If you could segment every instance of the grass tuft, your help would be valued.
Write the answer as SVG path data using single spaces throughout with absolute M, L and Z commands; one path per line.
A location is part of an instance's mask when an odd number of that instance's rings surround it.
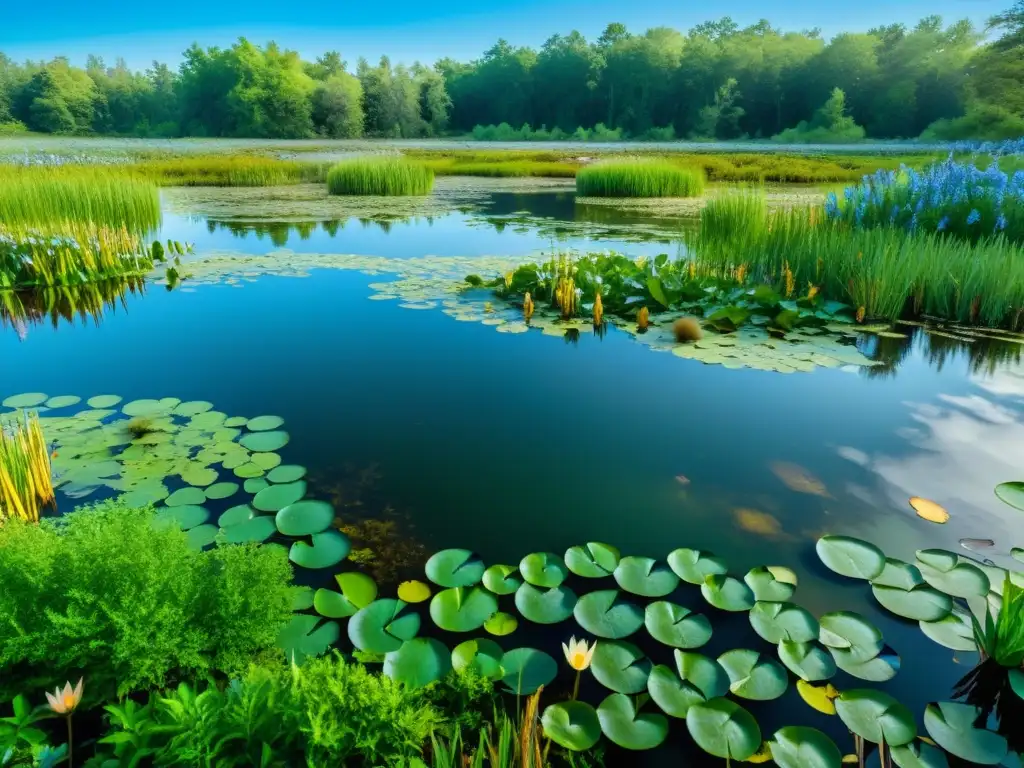
M 400 157 L 361 157 L 342 161 L 333 166 L 327 174 L 328 192 L 335 195 L 379 195 L 388 196 L 429 194 L 433 188 L 434 172 L 427 167 Z
M 705 173 L 699 169 L 675 165 L 665 162 L 643 161 L 609 161 L 580 169 L 576 176 L 576 192 L 582 196 L 609 197 L 695 197 L 703 194 L 706 181 Z

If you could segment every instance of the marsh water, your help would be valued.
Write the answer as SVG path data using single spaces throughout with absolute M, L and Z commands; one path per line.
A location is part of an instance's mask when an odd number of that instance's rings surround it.
M 992 350 L 904 326 L 905 338 L 861 337 L 859 349 L 884 366 L 825 368 L 787 374 L 709 364 L 651 350 L 617 329 L 565 339 L 538 331 L 500 333 L 480 322 L 461 322 L 437 309 L 408 309 L 396 301 L 370 301 L 371 285 L 392 279 L 381 270 L 311 268 L 303 276 L 274 273 L 295 254 L 356 254 L 400 261 L 428 257 L 524 256 L 548 249 L 617 250 L 636 255 L 676 254 L 687 211 L 579 203 L 565 184 L 445 181 L 432 200 L 352 208 L 304 189 L 165 191 L 163 237 L 195 243 L 197 256 L 251 257 L 266 268 L 242 280 L 185 281 L 174 291 L 153 283 L 97 317 L 33 322 L 0 329 L 0 398 L 19 392 L 206 400 L 229 414 L 283 416 L 292 440 L 281 452 L 286 462 L 310 467 L 311 494 L 334 501 L 342 519 L 388 521 L 392 545 L 412 554 L 457 546 L 477 551 L 487 563 L 515 563 L 532 551 L 559 551 L 589 541 L 607 541 L 627 553 L 663 558 L 675 547 L 702 548 L 724 556 L 735 575 L 761 564 L 790 566 L 801 578 L 795 601 L 814 612 L 858 610 L 878 625 L 903 660 L 899 675 L 881 686 L 921 713 L 927 701 L 948 698 L 951 686 L 974 663 L 971 654 L 954 655 L 877 606 L 866 584 L 833 576 L 817 560 L 813 544 L 824 533 L 843 533 L 873 541 L 891 556 L 913 561 L 915 549 L 939 546 L 1007 566 L 1010 546 L 1024 546 L 1024 516 L 994 498 L 995 484 L 1024 477 L 1024 369 L 1017 344 Z M 790 721 L 823 728 L 850 752 L 842 725 L 803 706 L 792 688 L 780 702 L 750 703 L 766 734 Z M 716 651 L 759 643 L 744 615 L 714 614 Z M 947 507 L 952 518 L 942 527 L 920 519 L 907 503 L 910 496 L 925 496 Z M 995 546 L 978 555 L 964 551 L 960 539 L 991 539 Z M 646 760 L 667 763 L 688 747 L 674 743 Z M 681 601 L 699 609 L 701 598 L 692 587 Z M 505 645 L 529 645 L 527 628 Z M 841 690 L 857 683 L 841 672 L 835 683 Z M 59 496 L 62 510 L 80 502 Z

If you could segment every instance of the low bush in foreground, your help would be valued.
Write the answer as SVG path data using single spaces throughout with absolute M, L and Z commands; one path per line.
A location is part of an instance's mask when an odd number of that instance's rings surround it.
M 87 675 L 92 694 L 107 697 L 213 675 L 240 675 L 257 659 L 280 656 L 276 643 L 278 633 L 291 616 L 292 576 L 286 553 L 272 547 L 242 546 L 220 547 L 204 552 L 191 549 L 183 532 L 159 520 L 151 509 L 132 509 L 118 502 L 108 502 L 34 525 L 8 520 L 0 531 L 0 695 L 40 689 L 61 681 Z
M 694 197 L 703 194 L 706 179 L 703 170 L 661 162 L 639 161 L 611 161 L 581 168 L 576 177 L 576 193 L 583 196 L 618 197 Z
M 340 162 L 333 166 L 327 174 L 328 191 L 335 195 L 427 195 L 432 190 L 434 174 L 429 168 L 401 157 L 359 157 Z

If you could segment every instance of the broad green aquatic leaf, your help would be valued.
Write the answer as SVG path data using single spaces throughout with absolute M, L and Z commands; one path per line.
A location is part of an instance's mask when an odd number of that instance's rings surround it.
M 300 540 L 293 543 L 289 551 L 289 559 L 295 564 L 305 568 L 318 569 L 330 567 L 340 562 L 347 556 L 351 549 L 351 543 L 347 536 L 335 530 L 330 530 L 311 535 L 311 543 Z
M 258 416 L 247 421 L 246 428 L 253 432 L 257 432 L 275 430 L 284 424 L 284 419 L 277 416 Z
M 207 499 L 216 500 L 222 500 L 228 498 L 236 493 L 239 489 L 239 485 L 231 482 L 222 482 L 209 486 L 205 491 L 205 495 Z
M 302 479 L 306 476 L 307 472 L 306 468 L 298 465 L 280 465 L 270 469 L 267 475 L 267 481 L 274 483 L 291 483 Z
M 682 580 L 695 585 L 703 585 L 705 577 L 711 575 L 725 575 L 729 571 L 723 559 L 709 552 L 685 548 L 675 550 L 669 554 L 667 561 L 670 567 Z
M 224 465 L 226 469 L 232 469 L 235 476 L 244 479 L 253 479 L 261 477 L 265 471 L 257 465 L 249 461 L 242 461 L 236 465 L 235 463 L 225 459 Z M 227 466 L 230 462 L 231 466 Z
M 383 674 L 412 688 L 422 687 L 443 678 L 451 670 L 451 660 L 447 648 L 439 641 L 433 638 L 418 637 L 404 643 L 395 651 L 387 653 L 384 660 Z
M 644 624 L 644 615 L 639 607 L 625 598 L 619 590 L 600 590 L 583 595 L 574 606 L 573 614 L 577 622 L 583 629 L 599 638 L 618 639 L 624 638 L 636 632 Z
M 924 634 L 938 644 L 955 651 L 976 651 L 977 647 L 974 637 L 972 624 L 970 616 L 955 608 L 953 612 L 940 620 L 932 622 L 919 622 L 920 628 Z
M 749 571 L 744 577 L 744 581 L 752 591 L 756 601 L 766 601 L 781 602 L 789 600 L 796 588 L 797 582 L 797 575 L 789 569 L 779 566 L 759 566 Z
M 733 577 L 725 575 L 708 575 L 701 586 L 701 592 L 707 602 L 713 606 L 722 610 L 736 612 L 750 610 L 754 604 L 753 592 L 742 582 Z
M 480 582 L 485 569 L 482 560 L 473 552 L 463 549 L 448 549 L 437 552 L 429 558 L 425 566 L 425 571 L 428 578 L 441 586 L 451 588 L 463 586 L 471 586 Z
M 267 431 L 265 432 L 254 432 L 244 435 L 239 441 L 241 446 L 255 453 L 270 452 L 274 452 L 279 450 L 288 444 L 290 438 L 287 432 L 281 431 Z
M 558 669 L 557 664 L 551 656 L 541 651 L 531 648 L 518 648 L 505 653 L 502 659 L 502 666 L 505 672 L 502 682 L 510 692 L 519 695 L 528 695 L 534 693 L 538 688 L 551 682 L 557 674 Z
M 706 702 L 693 705 L 686 716 L 687 727 L 695 742 L 706 752 L 720 758 L 743 761 L 752 756 L 761 748 L 761 733 L 756 721 L 749 712 L 734 702 L 724 698 L 716 698 Z
M 842 768 L 842 754 L 834 742 L 819 730 L 800 726 L 787 726 L 776 731 L 769 743 L 772 759 L 779 768 Z
M 353 607 L 352 613 L 370 604 L 377 598 L 378 592 L 377 584 L 369 575 L 355 571 L 336 574 L 335 578 L 343 595 Z
M 649 634 L 660 642 L 676 648 L 691 649 L 701 647 L 709 641 L 712 635 L 712 627 L 709 621 L 704 615 L 694 613 L 682 606 L 665 601 L 658 601 L 648 605 L 644 613 L 644 623 Z
M 254 515 L 250 518 L 240 522 L 233 522 L 230 527 L 224 527 L 225 541 L 229 543 L 239 543 L 262 542 L 274 535 L 276 529 L 273 516 Z
M 252 504 L 256 509 L 265 512 L 277 512 L 299 501 L 305 496 L 307 489 L 306 481 L 298 481 L 293 483 L 276 485 L 272 485 L 264 489 L 255 495 Z
M 278 509 L 274 519 L 278 529 L 282 534 L 290 536 L 303 536 L 319 533 L 328 529 L 334 521 L 335 511 L 328 502 L 314 500 L 297 500 Z M 282 501 L 295 497 L 298 489 L 291 489 L 282 496 L 264 497 L 264 505 L 275 505 Z M 256 498 L 274 488 L 289 488 L 285 485 L 280 486 L 271 486 L 257 494 Z
M 23 408 L 34 408 L 43 405 L 49 397 L 45 394 L 41 393 L 27 393 L 8 397 L 1 403 L 4 407 L 20 409 Z
M 801 642 L 781 641 L 778 647 L 779 658 L 788 669 L 804 681 L 813 682 L 831 679 L 836 673 L 837 667 L 833 657 L 821 647 L 812 642 Z
M 497 612 L 490 617 L 484 624 L 484 629 L 490 634 L 496 636 L 507 636 L 516 630 L 518 626 L 518 621 L 515 616 L 505 612 Z
M 435 624 L 442 629 L 452 632 L 468 632 L 481 628 L 489 617 L 499 609 L 495 596 L 482 587 L 460 587 L 447 589 L 435 594 L 430 603 L 430 615 Z
M 855 677 L 872 682 L 884 682 L 893 678 L 899 671 L 901 664 L 900 656 L 890 646 L 885 646 L 875 657 L 861 661 L 859 649 L 829 649 L 839 669 Z
M 637 703 L 626 695 L 615 693 L 608 696 L 598 707 L 597 714 L 603 733 L 614 743 L 623 748 L 636 751 L 652 749 L 660 745 L 668 735 L 668 721 L 662 714 L 650 712 L 641 712 Z
M 123 397 L 114 395 L 99 395 L 88 399 L 87 404 L 90 408 L 97 409 L 109 409 L 123 401 Z M 8 404 L 5 401 L 4 405 Z
M 574 592 L 564 585 L 548 589 L 540 588 L 525 582 L 517 591 L 515 595 L 515 605 L 520 614 L 529 621 L 541 624 L 554 624 L 562 622 L 573 615 L 573 610 L 577 602 L 577 597 Z
M 431 589 L 426 583 L 416 580 L 404 581 L 398 586 L 397 591 L 398 598 L 403 601 L 411 604 L 423 602 L 427 600 L 431 597 Z
M 624 641 L 605 640 L 598 642 L 592 659 L 591 668 L 595 678 L 604 686 L 619 693 L 634 694 L 643 691 L 647 686 L 647 681 L 652 665 L 639 648 L 631 643 Z
M 801 698 L 814 709 L 826 715 L 837 715 L 834 702 L 840 694 L 830 683 L 820 686 L 816 686 L 799 678 L 796 683 L 797 690 Z
M 596 710 L 589 704 L 579 701 L 568 701 L 549 705 L 542 714 L 541 721 L 545 736 L 563 748 L 574 751 L 586 751 L 595 746 L 601 737 L 601 727 Z
M 340 633 L 338 623 L 331 621 L 322 622 L 319 616 L 306 614 L 295 614 L 281 631 L 276 642 L 284 652 L 288 660 L 300 666 L 308 658 L 320 655 L 338 640 Z
M 871 585 L 896 588 L 907 591 L 925 583 L 920 571 L 916 566 L 894 558 L 886 558 L 886 564 L 881 574 L 871 581 Z
M 179 505 L 160 509 L 157 513 L 157 519 L 173 521 L 177 526 L 186 531 L 203 523 L 209 518 L 209 512 L 205 508 L 197 505 Z
M 355 648 L 374 653 L 388 653 L 398 650 L 404 642 L 410 640 L 417 635 L 420 627 L 420 618 L 418 614 L 408 609 L 406 603 L 393 599 L 385 598 L 374 601 L 354 614 L 348 624 L 348 635 Z
M 194 428 L 206 431 L 210 431 L 222 428 L 227 417 L 225 413 L 214 411 L 210 411 L 194 416 L 190 421 L 190 426 Z
M 587 578 L 599 578 L 611 575 L 615 570 L 621 558 L 619 550 L 609 545 L 595 542 L 591 542 L 582 546 L 575 546 L 568 549 L 564 557 L 566 565 L 571 572 L 579 576 Z
M 143 399 L 130 402 L 122 406 L 122 413 L 130 417 L 152 417 L 164 414 L 172 410 L 173 406 L 169 408 L 160 401 L 149 399 Z
M 773 659 L 761 656 L 757 651 L 746 649 L 734 649 L 722 654 L 718 659 L 718 663 L 726 672 L 730 680 L 730 692 L 743 698 L 755 700 L 773 700 L 783 695 L 788 687 L 788 676 L 785 669 Z
M 628 556 L 621 559 L 613 574 L 616 581 L 620 587 L 632 593 L 647 597 L 662 597 L 671 593 L 679 584 L 680 579 L 669 567 L 650 558 L 633 556 Z
M 498 564 L 490 566 L 484 571 L 482 579 L 484 586 L 492 592 L 498 595 L 514 594 L 523 583 L 518 567 Z
M 247 505 L 243 504 L 231 508 L 224 512 L 218 520 L 218 525 L 222 528 L 228 528 L 245 522 L 253 518 L 256 514 L 254 510 Z
M 307 586 L 294 587 L 292 606 L 292 611 L 301 611 L 313 608 L 314 602 L 314 592 L 312 588 Z
M 565 579 L 568 572 L 563 560 L 557 554 L 541 552 L 527 555 L 520 563 L 520 570 L 527 582 L 538 587 L 551 588 L 558 587 Z
M 218 474 L 214 469 L 199 467 L 193 465 L 181 473 L 181 477 L 184 482 L 192 486 L 203 487 L 210 486 L 216 482 Z
M 750 623 L 759 636 L 773 644 L 785 641 L 804 643 L 819 638 L 819 623 L 810 612 L 791 602 L 766 602 L 760 601 L 755 603 L 749 614 Z
M 175 415 L 187 417 L 193 417 L 205 412 L 209 411 L 213 408 L 213 404 L 205 401 L 191 401 L 181 403 L 174 407 L 172 411 Z M 93 405 L 93 407 L 110 407 L 110 405 Z
M 995 489 L 995 495 L 1002 501 L 1013 508 L 1024 511 L 1024 481 L 1016 481 L 998 484 Z
M 820 538 L 816 545 L 817 554 L 824 564 L 838 574 L 852 578 L 871 580 L 880 575 L 885 568 L 885 555 L 881 550 L 866 541 L 846 536 L 828 535 Z
M 891 749 L 892 761 L 900 768 L 948 768 L 948 761 L 944 752 L 937 748 L 924 742 L 915 741 L 907 745 Z
M 886 744 L 896 747 L 911 743 L 918 734 L 914 717 L 908 708 L 886 693 L 875 689 L 853 689 L 844 692 L 834 701 L 838 716 L 852 732 L 873 743 L 878 744 L 884 739 Z
M 939 549 L 923 549 L 917 551 L 918 567 L 925 581 L 934 588 L 950 596 L 965 598 L 984 596 L 990 591 L 990 583 L 987 575 L 980 569 L 968 562 L 962 561 L 958 554 Z
M 207 499 L 206 493 L 202 489 L 193 487 L 184 487 L 173 492 L 164 500 L 164 504 L 169 507 L 196 505 L 202 505 Z
M 652 669 L 647 682 L 648 691 L 655 702 L 665 713 L 673 717 L 684 718 L 692 704 L 705 702 L 708 698 L 693 684 L 680 678 L 668 665 L 656 665 Z M 727 690 L 726 684 L 722 684 L 722 694 Z M 720 670 L 723 676 L 725 670 Z
M 313 607 L 320 614 L 328 618 L 346 618 L 355 614 L 358 609 L 341 593 L 321 588 L 316 590 L 313 599 Z
M 52 410 L 69 407 L 77 404 L 81 402 L 81 398 L 77 396 L 69 395 L 63 396 L 55 396 L 48 399 L 45 403 L 45 407 Z
M 211 524 L 203 524 L 191 528 L 186 532 L 186 536 L 189 546 L 195 549 L 201 549 L 213 543 L 219 531 L 217 527 Z
M 229 417 L 224 422 L 223 426 L 227 428 L 243 428 L 247 423 L 247 418 L 243 417 Z
M 269 486 L 269 483 L 261 477 L 247 479 L 243 484 L 243 488 L 246 493 L 254 495 L 258 493 Z
M 822 615 L 819 620 L 819 641 L 828 648 L 848 649 L 854 652 L 856 660 L 866 661 L 877 656 L 884 646 L 883 636 L 880 630 L 864 617 L 857 613 L 846 611 L 837 611 Z
M 278 467 L 282 460 L 279 454 L 267 452 L 268 453 L 253 453 L 250 461 L 264 471 L 269 471 Z
M 466 640 L 456 646 L 451 655 L 452 665 L 455 670 L 459 671 L 470 668 L 480 675 L 493 680 L 499 680 L 505 675 L 501 663 L 504 652 L 495 641 L 485 638 Z
M 925 709 L 924 718 L 925 728 L 938 745 L 955 756 L 967 761 L 983 765 L 996 765 L 1007 756 L 1008 746 L 1005 737 L 991 731 L 975 727 L 974 723 L 978 712 L 976 708 L 966 704 L 951 702 L 930 703 Z
M 917 621 L 937 621 L 949 615 L 952 609 L 952 601 L 949 596 L 927 585 L 920 585 L 908 591 L 897 588 L 872 585 L 872 594 L 881 605 L 896 615 Z

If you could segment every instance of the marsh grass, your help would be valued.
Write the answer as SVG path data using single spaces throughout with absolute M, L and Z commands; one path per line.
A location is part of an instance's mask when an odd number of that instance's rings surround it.
M 705 236 L 709 238 L 720 239 L 730 237 L 735 230 L 758 231 L 766 226 L 768 215 L 767 197 L 763 189 L 741 189 L 729 190 L 723 195 L 708 200 L 700 215 L 700 225 Z
M 214 186 L 247 187 L 274 186 L 304 183 L 324 183 L 330 163 L 292 161 L 249 154 L 222 154 L 179 157 L 145 159 L 126 168 L 138 173 L 162 186 Z
M 706 178 L 703 170 L 681 166 L 661 161 L 638 161 L 618 160 L 599 163 L 581 169 L 576 176 L 576 191 L 580 196 L 607 197 L 696 197 L 704 193 Z
M 327 174 L 327 185 L 330 195 L 381 195 L 385 196 L 428 195 L 433 188 L 434 172 L 423 165 L 400 157 L 388 156 L 384 157 L 361 157 L 344 160 L 334 165 Z
M 51 228 L 0 228 L 0 291 L 48 286 L 67 286 L 144 274 L 153 268 L 152 252 L 139 235 L 123 227 L 101 227 L 69 221 Z
M 52 482 L 49 452 L 42 431 L 38 416 L 35 412 L 25 412 L 21 418 L 6 421 L 0 425 L 0 523 L 11 518 L 27 522 L 38 522 L 42 507 L 56 504 Z
M 124 227 L 133 232 L 143 233 L 157 229 L 161 220 L 159 193 L 154 183 L 127 169 L 113 169 L 79 166 L 53 167 L 21 167 L 0 165 L 0 222 L 7 226 L 44 227 L 67 221 L 111 227 Z

